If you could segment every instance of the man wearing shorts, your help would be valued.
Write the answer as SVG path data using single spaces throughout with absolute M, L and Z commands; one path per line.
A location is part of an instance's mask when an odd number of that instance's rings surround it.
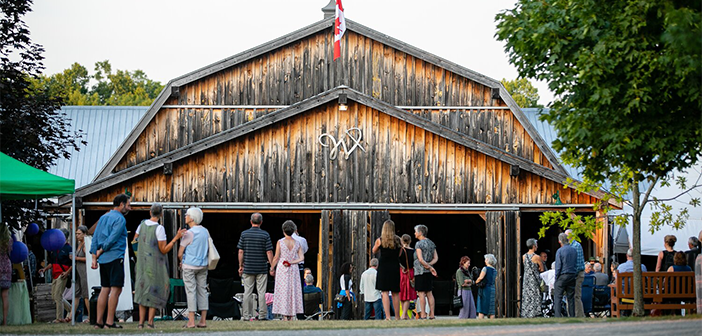
M 92 268 L 97 269 L 99 263 L 101 290 L 98 298 L 96 328 L 123 328 L 115 323 L 115 312 L 124 283 L 124 256 L 126 248 L 127 231 L 125 215 L 131 210 L 130 203 L 130 197 L 124 194 L 119 194 L 113 201 L 114 209 L 102 216 L 97 223 L 93 238 L 90 252 L 92 256 Z M 108 306 L 107 317 L 103 319 L 106 304 Z

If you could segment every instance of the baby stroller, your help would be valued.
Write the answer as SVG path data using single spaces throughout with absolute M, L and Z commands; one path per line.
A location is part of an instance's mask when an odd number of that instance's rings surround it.
M 555 316 L 554 302 L 553 301 L 552 290 L 547 289 L 547 291 L 542 293 L 541 310 L 542 316 L 547 318 L 551 318 Z M 566 296 L 564 296 L 560 303 L 562 312 L 567 312 L 567 304 L 565 300 Z

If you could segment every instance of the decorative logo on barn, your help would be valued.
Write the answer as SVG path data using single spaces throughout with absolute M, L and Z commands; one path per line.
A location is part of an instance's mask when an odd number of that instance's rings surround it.
M 358 148 L 364 152 L 367 152 L 362 145 L 361 142 L 363 138 L 363 134 L 361 129 L 355 127 L 348 129 L 340 136 L 338 140 L 332 135 L 328 133 L 321 134 L 318 139 L 319 143 L 324 147 L 331 147 L 330 156 L 331 161 L 337 158 L 339 151 L 343 152 L 346 160 L 348 160 L 349 156 Z

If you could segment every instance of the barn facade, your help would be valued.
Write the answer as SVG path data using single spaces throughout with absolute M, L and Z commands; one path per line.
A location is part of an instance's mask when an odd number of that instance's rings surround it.
M 332 60 L 333 20 L 329 18 L 171 81 L 93 182 L 76 191 L 82 203 L 81 222 L 92 223 L 109 207 L 115 194 L 130 191 L 134 210 L 128 216 L 128 225 L 133 232 L 154 201 L 166 207 L 164 222 L 170 238 L 183 223 L 186 208 L 199 205 L 206 214 L 203 223 L 211 232 L 223 260 L 209 276 L 237 278 L 236 243 L 252 212 L 264 213 L 264 227 L 274 239 L 281 238 L 280 223 L 293 218 L 310 245 L 305 264 L 312 269 L 329 300 L 338 290 L 339 266 L 346 261 L 354 262 L 357 280 L 371 257 L 370 249 L 385 219 L 393 218 L 400 234 L 412 233 L 414 224 L 426 224 L 439 252 L 438 275 L 435 291 L 439 307 L 450 300 L 451 280 L 461 255 L 471 256 L 474 265 L 483 266 L 482 254 L 493 253 L 498 258 L 497 307 L 499 316 L 518 316 L 520 262 L 527 238 L 537 237 L 540 212 L 574 207 L 579 212 L 597 214 L 592 205 L 603 195 L 579 193 L 564 184 L 569 174 L 499 82 L 349 20 L 339 59 Z M 585 245 L 588 255 L 606 256 L 607 224 Z M 555 236 L 542 239 L 540 246 L 555 246 Z

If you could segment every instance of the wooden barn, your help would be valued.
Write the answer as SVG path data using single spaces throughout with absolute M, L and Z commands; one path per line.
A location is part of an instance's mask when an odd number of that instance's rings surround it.
M 435 289 L 438 313 L 447 313 L 453 278 L 461 255 L 469 255 L 475 266 L 483 267 L 483 254 L 494 253 L 498 258 L 497 316 L 517 316 L 520 289 L 521 259 L 527 238 L 537 237 L 540 212 L 575 207 L 579 212 L 595 214 L 592 206 L 602 194 L 583 194 L 562 185 L 569 175 L 500 82 L 349 20 L 341 46 L 342 57 L 333 61 L 333 18 L 326 19 L 234 56 L 171 80 L 93 182 L 77 190 L 82 223 L 94 223 L 110 206 L 115 194 L 131 191 L 133 211 L 127 216 L 130 232 L 146 217 L 151 202 L 161 202 L 166 209 L 164 224 L 170 237 L 183 223 L 186 208 L 199 205 L 205 213 L 203 224 L 209 229 L 223 259 L 210 276 L 237 279 L 236 244 L 253 211 L 264 213 L 264 227 L 275 240 L 282 237 L 280 226 L 285 219 L 293 219 L 311 245 L 305 259 L 329 299 L 338 291 L 339 266 L 345 261 L 354 262 L 357 281 L 371 258 L 370 250 L 384 220 L 391 218 L 396 222 L 399 235 L 412 234 L 414 225 L 427 224 L 430 237 L 438 246 L 438 278 Z M 585 247 L 587 256 L 606 256 L 607 223 Z M 557 248 L 555 230 L 539 244 L 551 250 L 551 261 Z M 180 275 L 173 266 L 172 276 Z

